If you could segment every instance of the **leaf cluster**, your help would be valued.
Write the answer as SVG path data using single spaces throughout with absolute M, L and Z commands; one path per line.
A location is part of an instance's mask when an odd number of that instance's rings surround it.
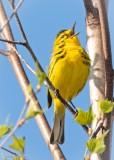
M 105 150 L 106 148 L 106 144 L 105 146 L 104 140 L 109 131 L 108 129 L 107 131 L 106 131 L 101 135 L 95 138 L 92 138 L 92 137 L 87 141 L 86 145 L 89 151 L 92 153 L 102 154 Z M 78 114 L 75 119 L 77 123 L 79 123 L 81 125 L 91 125 L 93 121 L 93 120 L 97 117 L 93 114 L 92 109 L 90 105 L 88 112 L 87 110 L 86 112 L 81 109 L 82 108 L 77 108 L 78 112 Z M 98 103 L 99 115 L 111 113 L 114 108 L 114 102 L 113 102 L 106 100 L 99 100 Z
M 25 142 L 24 138 L 17 137 L 13 135 L 13 137 L 12 135 L 13 140 L 12 144 L 9 145 L 9 147 L 16 151 L 20 152 L 21 155 L 19 156 L 15 156 L 11 159 L 14 160 L 24 160 L 24 156 L 23 156 L 25 144 Z M 4 136 L 8 134 L 12 131 L 13 126 L 11 125 L 9 126 L 5 125 L 1 125 L 0 128 L 0 138 L 2 138 Z M 7 158 L 4 159 L 7 160 Z

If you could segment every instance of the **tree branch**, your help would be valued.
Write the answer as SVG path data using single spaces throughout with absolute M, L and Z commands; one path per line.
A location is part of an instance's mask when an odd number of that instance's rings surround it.
M 23 29 L 23 27 L 19 18 L 17 12 L 15 12 L 14 16 L 20 31 L 21 35 L 23 39 L 27 44 L 28 41 L 26 35 Z M 9 0 L 8 0 L 13 11 L 15 10 L 15 8 L 14 3 L 13 3 Z
M 96 100 L 101 100 L 107 98 L 108 100 L 112 100 L 113 87 L 112 80 L 112 61 L 111 56 L 110 37 L 108 25 L 107 14 L 105 4 L 105 2 L 100 0 L 93 0 L 87 1 L 89 0 L 84 0 L 86 11 L 86 15 L 87 35 L 87 45 L 90 58 L 92 61 L 92 67 L 90 79 L 90 90 L 91 100 L 93 111 L 98 116 L 99 112 L 97 108 L 97 104 Z M 107 149 L 105 150 L 104 154 L 99 157 L 98 155 L 92 154 L 91 157 L 92 160 L 101 159 L 105 160 L 110 159 L 110 154 L 111 146 L 110 141 L 111 143 L 111 133 L 110 131 L 108 135 L 106 138 L 106 145 Z M 103 125 L 104 125 L 106 129 L 112 129 L 112 125 L 110 113 L 108 116 L 104 115 L 103 120 L 104 118 L 104 122 Z M 94 121 L 92 125 L 94 129 L 96 122 Z
M 2 34 L 1 33 L 2 37 L 3 38 L 5 39 L 1 39 L 1 41 L 9 43 L 10 46 L 15 52 L 20 59 L 32 73 L 36 76 L 36 73 L 35 72 L 31 67 L 21 55 L 20 53 L 19 55 L 19 53 L 15 47 L 16 46 L 10 45 L 12 44 L 16 44 L 25 45 L 25 43 L 23 42 L 19 42 L 7 40 L 5 36 Z M 4 54 L 3 52 L 2 54 Z M 7 55 L 8 57 L 8 54 Z
M 2 54 L 4 56 L 8 56 L 9 54 L 9 52 L 2 50 L 0 50 L 0 54 Z
M 7 152 L 9 152 L 9 153 L 14 155 L 15 156 L 20 156 L 16 153 L 11 151 L 10 150 L 3 147 L 0 148 L 4 150 Z
M 105 85 L 105 98 L 112 101 L 113 97 L 113 75 L 112 62 L 111 45 L 110 40 L 110 36 L 108 22 L 107 14 L 106 10 L 106 6 L 105 1 L 97 0 L 98 9 L 99 13 L 100 20 L 101 30 L 103 50 L 105 58 L 105 73 L 106 75 L 105 82 L 106 80 Z M 105 143 L 107 148 L 104 153 L 103 153 L 101 157 L 102 157 L 103 160 L 108 159 L 110 159 L 111 155 L 111 148 L 112 144 L 111 146 L 112 140 L 111 142 L 112 138 L 112 122 L 111 113 L 107 115 L 105 115 L 104 125 L 103 123 L 103 125 L 106 129 L 110 129 L 110 131 L 108 135 L 105 139 Z
M 32 92 L 30 95 L 28 94 L 27 90 L 26 90 L 29 84 L 29 81 L 23 68 L 20 62 L 18 57 L 15 52 L 10 46 L 11 45 L 6 44 L 7 46 L 8 52 L 9 50 L 12 54 L 11 53 L 9 57 L 8 55 L 8 58 L 10 62 L 11 63 L 17 77 L 23 91 L 25 95 L 29 100 L 30 98 L 31 105 L 34 106 L 35 110 L 41 110 L 40 104 L 35 102 L 37 101 L 37 99 L 33 91 Z M 50 128 L 48 123 L 44 115 L 38 115 L 37 117 L 36 115 L 36 120 L 42 134 L 44 138 L 44 139 L 48 145 L 49 148 L 55 160 L 65 159 L 65 158 L 62 152 L 57 144 L 52 145 L 51 146 L 49 142 L 50 136 Z M 2 3 L 2 1 L 0 1 L 0 26 L 3 26 L 7 19 Z M 9 25 L 8 25 L 4 28 L 3 32 L 6 38 L 9 40 L 13 41 L 13 37 Z
M 13 44 L 17 44 L 25 46 L 26 42 L 20 42 L 12 41 L 5 39 L 1 39 L 0 37 L 0 41 L 9 43 Z
M 9 18 L 8 17 L 2 26 L 1 25 L 0 32 L 2 32 L 5 27 L 10 21 L 14 15 L 15 14 L 22 4 L 24 0 L 20 0 L 15 8 L 15 9 L 12 14 L 11 14 Z
M 99 16 L 100 20 L 101 30 L 103 50 L 105 57 L 105 62 L 106 78 L 106 82 L 105 95 L 106 99 L 111 100 L 112 100 L 113 92 L 113 76 L 112 61 L 111 47 L 110 38 L 109 28 L 108 24 L 108 20 L 106 10 L 105 3 L 104 1 L 98 0 L 97 2 L 98 6 Z
M 97 101 L 100 100 L 105 99 L 105 60 L 103 52 L 101 34 L 101 30 L 99 16 L 98 10 L 96 6 L 97 6 L 97 2 L 96 0 L 92 0 L 88 1 L 89 0 L 84 0 L 85 7 L 86 11 L 86 24 L 87 42 L 87 48 L 89 56 L 91 60 L 91 69 L 89 85 L 90 87 L 90 98 L 92 106 L 92 110 L 95 115 L 96 115 L 96 119 L 93 121 L 92 126 L 93 131 L 95 130 L 97 123 L 97 118 L 99 114 L 99 111 L 97 107 L 98 105 Z M 90 159 L 93 160 L 100 160 L 99 156 L 96 154 L 91 154 Z

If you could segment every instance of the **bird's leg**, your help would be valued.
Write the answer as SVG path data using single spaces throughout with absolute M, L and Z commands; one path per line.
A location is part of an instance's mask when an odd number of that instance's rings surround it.
M 57 98 L 59 93 L 59 91 L 60 90 L 56 89 L 54 91 L 54 98 Z

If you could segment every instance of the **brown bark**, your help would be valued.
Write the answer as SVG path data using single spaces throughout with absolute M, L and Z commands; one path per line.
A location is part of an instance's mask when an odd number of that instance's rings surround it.
M 103 2 L 104 4 L 104 1 L 98 0 L 93 0 L 87 1 L 89 0 L 84 0 L 85 8 L 86 8 L 86 12 L 87 40 L 87 47 L 88 51 L 91 61 L 92 69 L 91 67 L 90 83 L 89 81 L 90 87 L 90 97 L 93 111 L 97 116 L 99 113 L 97 106 L 97 100 L 107 99 L 112 100 L 112 92 L 113 88 L 112 81 L 112 69 L 111 60 L 110 39 L 108 27 L 107 15 L 107 11 L 105 9 L 105 4 L 104 6 L 100 6 L 99 2 Z M 106 116 L 104 125 L 106 129 L 110 129 L 110 132 L 106 138 L 106 145 L 107 149 L 105 150 L 104 154 L 100 156 L 96 154 L 92 154 L 91 157 L 92 160 L 98 160 L 102 159 L 104 160 L 108 160 L 110 159 L 111 141 L 111 135 L 112 137 L 111 131 L 112 127 L 111 116 L 110 114 Z M 94 121 L 92 125 L 93 130 L 95 127 L 96 121 Z M 99 9 L 103 8 L 105 12 L 103 12 Z M 105 18 L 105 25 L 104 22 L 104 16 Z M 108 5 L 108 0 L 107 3 Z

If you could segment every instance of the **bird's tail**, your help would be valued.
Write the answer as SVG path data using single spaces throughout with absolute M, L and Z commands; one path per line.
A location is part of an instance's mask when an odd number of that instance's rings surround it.
M 53 127 L 51 132 L 50 143 L 53 144 L 57 142 L 60 144 L 63 144 L 64 142 L 64 118 L 65 116 L 62 117 L 62 118 L 56 114 L 56 113 L 55 111 L 54 122 Z

